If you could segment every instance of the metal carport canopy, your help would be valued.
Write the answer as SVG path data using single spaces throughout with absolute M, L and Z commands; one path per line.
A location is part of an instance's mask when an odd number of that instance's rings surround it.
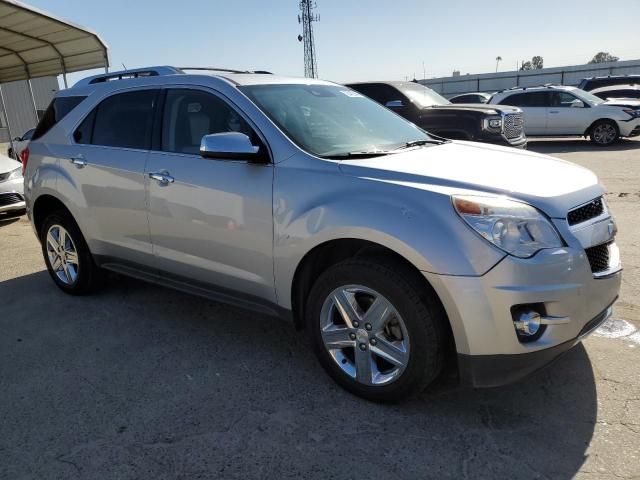
M 14 0 L 0 0 L 0 83 L 46 76 L 66 75 L 67 73 L 103 67 L 108 68 L 108 48 L 97 34 L 85 28 L 53 16 L 45 12 Z

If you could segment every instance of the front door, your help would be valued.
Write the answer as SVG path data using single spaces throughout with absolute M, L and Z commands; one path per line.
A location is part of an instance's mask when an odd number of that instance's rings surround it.
M 273 243 L 272 198 L 273 164 L 260 165 L 238 160 L 202 158 L 199 154 L 199 145 L 205 134 L 238 131 L 256 136 L 241 114 L 224 99 L 210 91 L 184 88 L 166 90 L 158 151 L 150 152 L 146 167 L 149 204 L 149 227 L 157 266 L 169 279 L 220 287 L 275 302 L 272 253 Z M 154 180 L 149 174 L 161 174 L 170 182 Z
M 592 122 L 591 117 L 591 108 L 572 94 L 568 92 L 558 91 L 550 92 L 551 98 L 551 105 L 548 111 L 547 129 L 549 134 L 554 135 L 583 135 Z

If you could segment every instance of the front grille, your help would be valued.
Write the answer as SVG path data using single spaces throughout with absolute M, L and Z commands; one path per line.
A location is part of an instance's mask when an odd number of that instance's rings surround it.
M 588 220 L 600 216 L 604 211 L 604 206 L 602 198 L 600 197 L 584 205 L 569 211 L 567 218 L 570 226 L 587 221 Z
M 523 133 L 523 126 L 524 124 L 522 114 L 506 114 L 504 121 L 504 134 L 507 139 L 511 139 L 521 137 Z
M 591 269 L 592 273 L 599 273 L 605 271 L 609 268 L 609 243 L 599 245 L 587 248 L 585 250 Z
M 0 207 L 14 204 L 19 203 L 24 201 L 22 196 L 20 194 L 14 193 L 8 193 L 6 194 L 0 194 Z

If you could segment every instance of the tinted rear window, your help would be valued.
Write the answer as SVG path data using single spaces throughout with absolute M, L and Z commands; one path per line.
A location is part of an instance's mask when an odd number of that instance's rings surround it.
M 74 139 L 78 143 L 124 148 L 149 149 L 150 145 L 154 111 L 157 97 L 157 90 L 141 90 L 112 95 L 101 102 L 85 119 L 74 133 Z
M 44 135 L 81 102 L 87 97 L 85 96 L 68 96 L 66 97 L 58 97 L 53 99 L 36 128 L 31 139 L 34 140 L 39 138 Z
M 551 105 L 550 100 L 549 92 L 528 92 L 526 93 L 518 93 L 507 97 L 499 102 L 498 104 L 522 107 L 546 107 Z

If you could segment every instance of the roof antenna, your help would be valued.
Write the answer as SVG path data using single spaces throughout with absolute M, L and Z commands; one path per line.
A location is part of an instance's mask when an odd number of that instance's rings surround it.
M 123 69 L 126 70 L 127 70 L 127 69 L 124 63 L 122 63 Z

